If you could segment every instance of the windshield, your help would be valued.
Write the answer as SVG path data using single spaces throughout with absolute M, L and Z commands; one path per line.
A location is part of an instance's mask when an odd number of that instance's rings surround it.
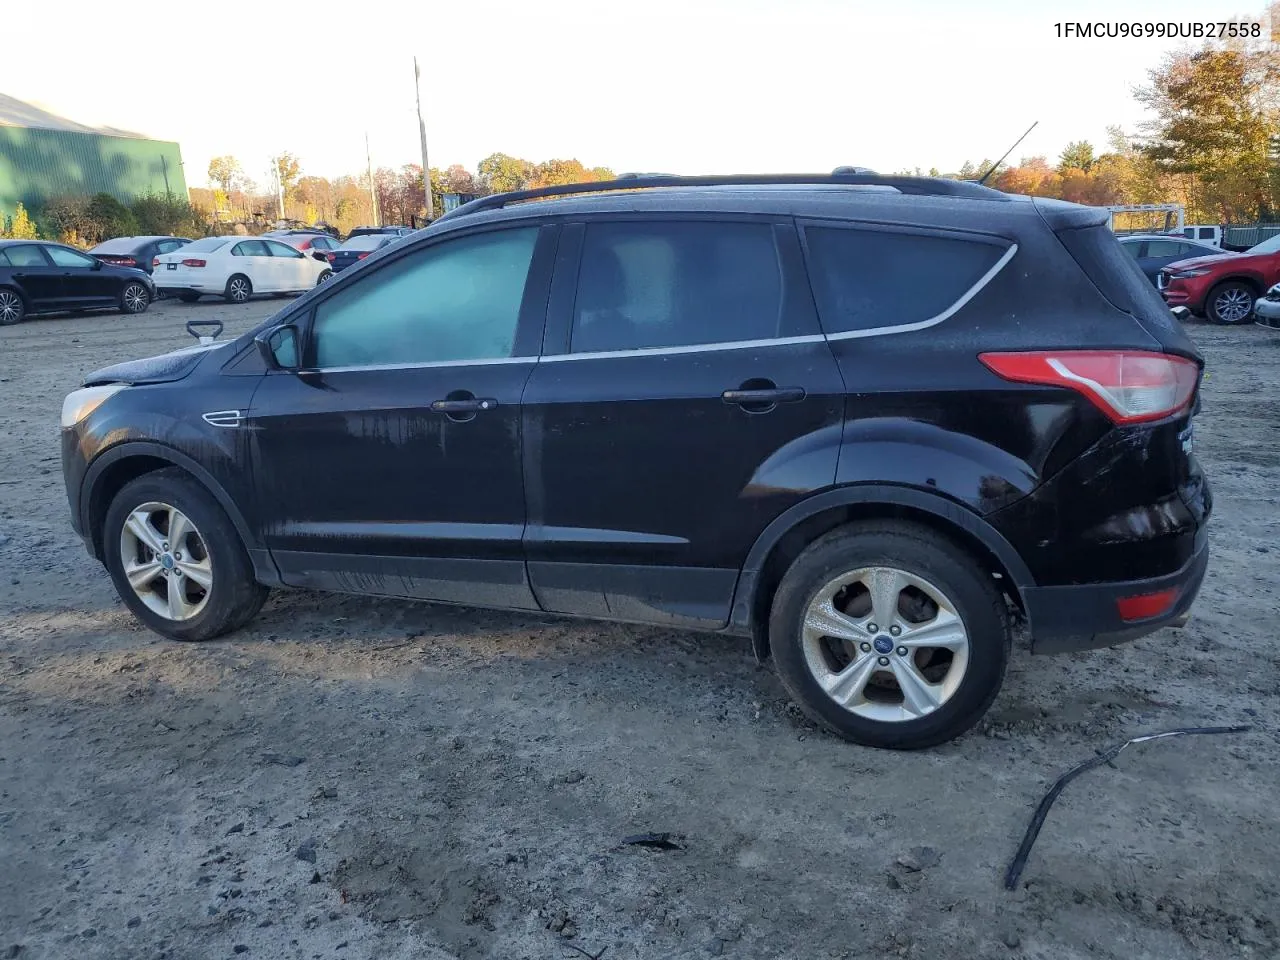
M 1280 234 L 1279 234 L 1261 242 L 1252 247 L 1247 250 L 1247 254 L 1268 254 L 1280 251 Z
M 342 245 L 341 249 L 363 251 L 376 249 L 386 241 L 387 237 L 385 234 L 366 234 L 350 238 Z
M 229 242 L 229 238 L 221 237 L 207 237 L 196 240 L 189 244 L 185 245 L 181 248 L 183 253 L 192 252 L 211 252 L 221 248 Z

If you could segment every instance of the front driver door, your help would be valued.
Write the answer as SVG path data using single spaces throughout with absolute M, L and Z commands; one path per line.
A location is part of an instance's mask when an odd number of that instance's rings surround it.
M 343 284 L 318 298 L 302 335 L 303 372 L 272 371 L 264 378 L 250 410 L 261 533 L 286 583 L 345 591 L 537 610 L 525 573 L 521 541 L 525 525 L 520 428 L 520 399 L 539 352 L 556 228 L 515 227 L 447 236 L 427 245 L 414 245 L 351 284 Z
M 55 309 L 65 304 L 62 272 L 46 256 L 40 244 L 20 244 L 0 248 L 0 262 L 12 268 L 12 277 L 28 300 L 30 310 L 37 311 Z
M 287 291 L 296 291 L 305 290 L 314 285 L 314 278 L 319 271 L 317 263 L 295 248 L 280 241 L 268 240 L 266 244 L 272 256 L 272 270 L 279 289 Z

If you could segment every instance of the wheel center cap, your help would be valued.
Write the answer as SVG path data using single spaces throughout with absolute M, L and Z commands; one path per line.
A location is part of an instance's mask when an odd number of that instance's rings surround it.
M 882 635 L 875 638 L 873 642 L 873 646 L 876 652 L 880 654 L 889 654 L 894 648 L 894 641 L 888 636 Z
M 175 562 L 173 556 L 169 553 L 164 553 L 159 558 L 161 565 L 167 570 L 173 570 L 175 566 Z

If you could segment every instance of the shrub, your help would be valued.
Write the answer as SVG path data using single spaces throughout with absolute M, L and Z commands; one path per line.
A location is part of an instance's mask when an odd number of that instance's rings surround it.
M 2 236 L 11 239 L 34 239 L 38 238 L 38 232 L 35 224 L 28 215 L 23 203 L 17 202 L 13 216 L 4 218 Z
M 43 205 L 40 216 L 42 222 L 41 233 L 45 236 L 68 243 L 79 244 L 86 242 L 88 234 L 92 232 L 91 222 L 88 211 L 89 201 L 87 197 L 75 195 L 64 195 L 51 198 Z
M 132 212 L 113 196 L 107 193 L 98 193 L 88 203 L 89 232 L 93 236 L 82 236 L 85 240 L 95 243 L 114 237 L 137 234 L 137 222 Z
M 204 210 L 191 204 L 184 198 L 154 194 L 150 194 L 134 200 L 131 209 L 140 233 L 147 235 L 170 235 L 200 237 L 207 233 L 207 216 Z

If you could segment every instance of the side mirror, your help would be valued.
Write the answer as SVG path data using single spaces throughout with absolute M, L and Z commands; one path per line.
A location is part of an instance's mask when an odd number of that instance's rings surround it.
M 296 326 L 291 323 L 271 329 L 256 337 L 255 342 L 262 358 L 269 369 L 278 370 L 298 371 L 300 367 L 299 335 Z
M 1188 322 L 1192 315 L 1190 309 L 1184 306 L 1171 307 L 1171 312 L 1174 317 L 1181 322 Z
M 98 271 L 102 269 L 103 265 L 102 261 L 94 258 L 91 270 Z
M 316 250 L 311 253 L 313 258 L 319 261 L 323 262 L 327 262 L 327 256 L 325 251 Z

